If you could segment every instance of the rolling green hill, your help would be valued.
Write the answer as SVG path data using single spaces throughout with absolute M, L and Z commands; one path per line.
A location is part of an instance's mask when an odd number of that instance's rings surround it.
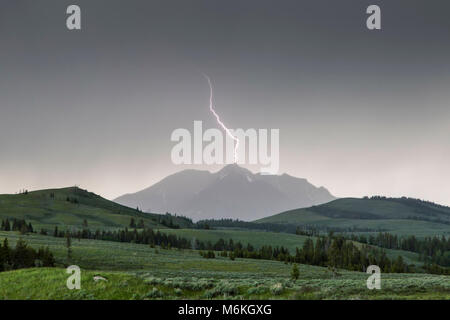
M 419 236 L 440 235 L 446 235 L 450 234 L 450 208 L 427 202 L 414 199 L 404 198 L 390 198 L 377 197 L 364 199 L 348 198 L 339 199 L 325 204 L 308 208 L 292 210 L 258 220 L 254 222 L 261 223 L 274 223 L 285 224 L 306 225 L 318 227 L 348 229 L 349 232 L 353 228 L 361 230 L 365 229 L 385 231 L 400 234 L 407 234 Z
M 32 224 L 35 229 L 46 228 L 52 229 L 54 226 L 82 228 L 83 219 L 86 219 L 90 229 L 96 229 L 121 228 L 129 226 L 132 217 L 137 221 L 143 219 L 147 227 L 158 228 L 165 228 L 165 226 L 158 222 L 166 216 L 161 215 L 146 213 L 130 208 L 126 207 L 105 199 L 93 193 L 74 187 L 68 188 L 43 190 L 12 195 L 0 195 L 0 219 L 24 219 Z M 188 222 L 176 217 L 172 217 L 173 223 L 183 226 Z

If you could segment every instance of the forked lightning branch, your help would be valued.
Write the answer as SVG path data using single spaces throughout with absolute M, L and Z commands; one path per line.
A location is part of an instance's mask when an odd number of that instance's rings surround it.
M 203 132 L 203 122 L 199 120 L 193 122 L 193 134 L 187 129 L 183 128 L 179 128 L 173 131 L 171 137 L 171 141 L 178 142 L 172 149 L 171 154 L 171 159 L 174 164 L 205 164 L 209 165 L 216 164 L 229 164 L 236 163 L 241 164 L 260 165 L 260 170 L 262 174 L 277 174 L 279 169 L 279 129 L 258 129 L 251 128 L 246 130 L 242 129 L 230 129 L 223 123 L 214 107 L 213 96 L 213 90 L 210 78 L 204 75 L 208 82 L 210 89 L 209 109 L 222 131 L 216 128 L 209 128 Z

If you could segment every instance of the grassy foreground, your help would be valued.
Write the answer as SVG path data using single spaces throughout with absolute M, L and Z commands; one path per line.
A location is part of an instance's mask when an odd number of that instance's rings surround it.
M 450 282 L 444 276 L 388 274 L 382 277 L 382 290 L 368 290 L 365 285 L 366 275 L 359 273 L 343 273 L 338 279 L 326 275 L 321 279 L 317 279 L 308 273 L 308 266 L 302 266 L 303 278 L 294 282 L 286 277 L 268 278 L 256 275 L 245 277 L 223 274 L 224 278 L 198 278 L 180 274 L 174 274 L 163 277 L 153 277 L 151 272 L 134 274 L 119 272 L 82 271 L 81 290 L 70 290 L 66 288 L 66 282 L 68 275 L 63 268 L 45 268 L 25 269 L 0 273 L 0 299 L 49 299 L 53 300 L 68 299 L 72 300 L 77 299 L 89 300 L 100 299 L 253 299 L 450 299 Z M 105 277 L 107 281 L 93 281 L 96 274 Z
M 295 282 L 290 279 L 292 265 L 274 261 L 243 259 L 231 260 L 227 258 L 204 259 L 194 250 L 164 250 L 146 245 L 89 240 L 73 240 L 73 257 L 69 262 L 64 245 L 64 239 L 37 235 L 21 236 L 33 247 L 48 245 L 56 258 L 58 268 L 40 268 L 16 270 L 0 273 L 0 299 L 450 299 L 450 277 L 424 274 L 382 274 L 382 290 L 368 290 L 366 286 L 368 274 L 341 270 L 337 276 L 325 268 L 299 264 L 300 278 Z M 69 290 L 66 286 L 68 275 L 63 267 L 70 264 L 75 264 L 81 267 L 81 290 Z M 12 246 L 19 239 L 19 235 L 12 232 L 0 232 L 0 240 L 7 236 Z M 94 282 L 93 277 L 97 275 L 104 277 L 109 281 Z

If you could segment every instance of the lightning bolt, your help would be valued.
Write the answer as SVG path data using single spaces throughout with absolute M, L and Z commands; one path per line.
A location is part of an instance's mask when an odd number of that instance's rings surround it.
M 214 108 L 213 97 L 213 88 L 211 80 L 206 74 L 202 74 L 206 79 L 208 82 L 210 89 L 210 103 L 209 108 L 212 113 L 215 117 L 217 122 L 231 139 L 233 139 L 236 143 L 235 142 L 234 153 L 234 162 L 237 163 L 238 156 L 237 152 L 239 145 L 239 139 L 231 133 L 230 129 L 227 128 L 225 124 L 221 121 L 219 116 L 216 112 Z

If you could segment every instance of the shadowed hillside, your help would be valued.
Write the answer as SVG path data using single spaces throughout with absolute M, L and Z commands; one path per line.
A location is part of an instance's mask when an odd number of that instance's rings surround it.
M 52 189 L 29 192 L 13 195 L 0 195 L 0 219 L 24 219 L 28 222 L 31 222 L 35 228 L 38 227 L 66 226 L 82 228 L 84 219 L 87 221 L 89 228 L 96 229 L 123 227 L 129 226 L 132 217 L 136 222 L 141 219 L 143 219 L 147 227 L 165 227 L 161 222 L 169 220 L 167 216 L 146 213 L 121 205 L 103 198 L 98 195 L 76 187 L 69 187 L 71 188 Z M 174 217 L 170 217 L 173 223 L 178 225 L 185 226 L 190 222 Z
M 272 223 L 317 226 L 319 228 L 335 228 L 348 229 L 349 232 L 354 228 L 383 231 L 394 231 L 399 233 L 425 235 L 442 234 L 450 234 L 450 208 L 433 203 L 409 198 L 395 198 L 374 197 L 365 199 L 349 198 L 340 199 L 321 205 L 308 208 L 292 210 L 258 220 L 254 222 L 261 223 Z

